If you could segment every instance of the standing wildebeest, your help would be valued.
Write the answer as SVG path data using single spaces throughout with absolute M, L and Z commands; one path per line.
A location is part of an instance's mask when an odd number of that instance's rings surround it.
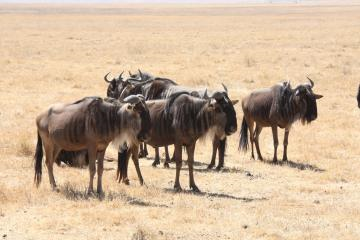
M 71 104 L 60 104 L 50 107 L 50 109 L 39 115 L 36 120 L 38 132 L 38 139 L 35 156 L 35 175 L 34 180 L 37 186 L 41 183 L 42 167 L 43 145 L 45 149 L 46 159 L 50 183 L 54 189 L 56 185 L 53 172 L 53 163 L 60 151 L 63 149 L 67 151 L 76 151 L 87 150 L 88 154 L 90 178 L 88 191 L 93 193 L 93 179 L 96 171 L 95 160 L 98 159 L 98 166 L 97 171 L 98 175 L 97 188 L 97 193 L 102 193 L 103 160 L 106 148 L 112 140 L 121 144 L 126 141 L 129 145 L 148 139 L 151 124 L 148 109 L 142 100 L 139 96 L 130 96 L 121 104 L 115 104 L 109 103 L 98 97 L 88 97 Z
M 357 98 L 358 106 L 360 109 L 360 84 L 359 84 Z
M 182 165 L 182 147 L 185 146 L 188 156 L 189 180 L 190 188 L 195 191 L 200 191 L 195 183 L 193 173 L 193 168 L 195 145 L 198 139 L 203 137 L 210 133 L 216 135 L 219 139 L 223 139 L 228 135 L 233 134 L 237 129 L 236 113 L 230 100 L 226 94 L 222 92 L 216 92 L 207 100 L 194 97 L 185 92 L 183 93 L 178 93 L 165 100 L 156 100 L 152 106 L 149 106 L 149 110 L 152 124 L 152 129 L 150 139 L 147 143 L 154 147 L 164 146 L 174 144 L 175 148 L 174 156 L 176 163 L 176 175 L 174 189 L 181 190 L 179 179 L 180 170 Z M 137 156 L 137 148 L 131 148 L 120 155 L 118 169 L 119 181 L 127 179 L 127 164 L 130 154 L 133 154 L 133 158 Z
M 171 80 L 166 78 L 154 77 L 148 73 L 143 73 L 139 70 L 137 74 L 131 74 L 129 71 L 130 78 L 122 81 L 127 82 L 121 85 L 117 88 L 118 92 L 114 93 L 114 97 L 117 96 L 121 98 L 130 94 L 136 94 L 140 93 L 144 95 L 147 100 L 158 99 L 165 99 L 170 97 L 174 94 L 185 91 L 194 96 L 204 98 L 208 98 L 206 90 L 201 90 L 178 85 L 177 83 Z M 221 169 L 224 165 L 224 161 L 226 142 L 226 136 L 224 139 L 220 139 L 215 135 L 212 142 L 213 146 L 213 151 L 211 159 L 211 163 L 209 164 L 208 168 L 212 168 L 215 164 L 215 159 L 218 151 L 219 157 L 219 162 L 217 168 L 217 170 Z M 153 166 L 160 164 L 159 149 L 158 147 L 155 147 L 155 158 L 153 164 Z M 147 156 L 147 149 L 145 144 L 144 148 L 140 144 L 140 152 L 139 157 Z M 168 148 L 169 147 L 165 146 L 165 166 L 168 166 L 170 159 L 168 152 Z M 227 95 L 228 91 L 225 85 L 223 85 L 225 91 L 223 93 Z M 231 103 L 235 104 L 239 101 L 236 100 Z
M 277 156 L 278 138 L 277 127 L 285 128 L 284 143 L 283 161 L 287 161 L 287 153 L 288 137 L 291 126 L 295 121 L 299 120 L 303 123 L 309 123 L 317 118 L 317 110 L 316 99 L 319 99 L 323 96 L 313 93 L 312 89 L 314 85 L 313 81 L 308 77 L 310 83 L 302 84 L 293 89 L 291 87 L 289 82 L 285 82 L 274 86 L 268 89 L 259 90 L 253 92 L 248 96 L 243 99 L 242 104 L 244 115 L 241 129 L 239 147 L 240 149 L 247 150 L 248 144 L 248 130 L 249 128 L 250 135 L 252 158 L 254 159 L 253 143 L 255 143 L 258 159 L 263 160 L 260 150 L 259 143 L 259 136 L 263 127 L 271 127 L 272 129 L 274 146 L 274 154 L 273 161 L 277 162 Z M 254 131 L 254 123 L 256 123 L 255 133 Z

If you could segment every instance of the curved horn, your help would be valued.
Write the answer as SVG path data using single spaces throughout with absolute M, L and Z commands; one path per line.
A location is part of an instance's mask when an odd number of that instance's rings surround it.
M 119 76 L 119 80 L 122 79 L 122 76 L 124 72 L 123 70 L 122 72 Z
M 207 94 L 207 88 L 205 88 L 204 97 L 206 99 L 208 99 L 209 98 Z
M 136 104 L 140 102 L 141 102 L 141 98 L 138 97 L 138 95 L 131 95 L 123 99 L 123 102 L 132 104 Z
M 139 68 L 138 71 L 140 75 L 141 80 L 143 80 L 143 75 L 141 71 L 140 70 Z
M 109 71 L 104 77 L 104 80 L 108 83 L 112 82 L 108 80 L 107 77 L 110 73 Z
M 314 87 L 314 82 L 307 76 L 308 81 L 309 80 L 311 88 Z
M 221 83 L 226 93 L 228 93 L 228 90 L 226 86 L 224 85 L 226 84 Z

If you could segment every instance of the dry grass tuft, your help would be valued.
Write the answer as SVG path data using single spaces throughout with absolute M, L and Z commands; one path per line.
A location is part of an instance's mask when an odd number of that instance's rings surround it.
M 27 138 L 23 138 L 19 141 L 18 146 L 18 152 L 19 156 L 29 157 L 34 155 L 34 148 Z

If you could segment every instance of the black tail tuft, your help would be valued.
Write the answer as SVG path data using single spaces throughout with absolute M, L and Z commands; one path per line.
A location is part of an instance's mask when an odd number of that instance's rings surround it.
M 131 153 L 129 153 L 129 149 L 125 143 L 123 146 L 121 146 L 118 152 L 118 163 L 117 174 L 116 178 L 120 183 L 124 176 L 125 178 L 125 171 L 127 171 L 127 155 Z
M 243 119 L 240 133 L 239 150 L 247 151 L 248 147 L 248 126 L 246 121 L 244 117 Z
M 34 160 L 35 158 L 35 170 L 34 183 L 36 184 L 37 188 L 41 182 L 42 170 L 42 161 L 43 155 L 42 140 L 38 132 L 38 139 L 36 148 L 35 153 Z

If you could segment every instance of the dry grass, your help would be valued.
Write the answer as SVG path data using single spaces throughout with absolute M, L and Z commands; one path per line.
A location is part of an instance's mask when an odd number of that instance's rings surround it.
M 0 165 L 0 235 L 10 239 L 224 239 L 358 239 L 360 235 L 360 161 L 359 110 L 356 106 L 355 95 L 360 77 L 360 55 L 359 6 L 260 6 L 254 7 L 194 6 L 188 7 L 150 6 L 97 6 L 93 8 L 78 7 L 75 12 L 68 8 L 55 9 L 42 6 L 21 7 L 1 6 L 0 23 L 0 124 Z M 270 86 L 281 80 L 289 78 L 294 84 L 305 81 L 306 74 L 315 80 L 315 91 L 326 96 L 319 101 L 319 119 L 307 127 L 296 123 L 290 134 L 289 164 L 273 164 L 250 160 L 249 154 L 237 152 L 238 133 L 229 138 L 225 170 L 218 172 L 205 169 L 210 159 L 210 142 L 199 142 L 196 151 L 196 165 L 195 179 L 203 194 L 194 194 L 188 191 L 188 174 L 186 165 L 181 173 L 182 193 L 174 193 L 172 189 L 175 175 L 174 165 L 169 169 L 151 168 L 151 160 L 140 160 L 146 186 L 140 187 L 134 169 L 130 163 L 130 187 L 115 183 L 115 162 L 105 162 L 104 184 L 105 198 L 85 196 L 85 191 L 88 181 L 88 169 L 74 169 L 66 167 L 55 167 L 55 176 L 59 186 L 59 192 L 50 191 L 45 165 L 42 184 L 38 190 L 33 185 L 33 154 L 36 138 L 35 116 L 54 102 L 70 102 L 89 95 L 105 95 L 106 85 L 102 79 L 109 70 L 116 74 L 123 70 L 134 70 L 138 68 L 173 79 L 183 84 L 219 88 L 222 81 L 227 85 L 233 98 L 240 99 L 254 89 Z M 273 151 L 271 131 L 264 128 L 260 143 L 265 159 L 270 160 Z M 242 118 L 241 107 L 239 103 L 236 107 L 239 124 Z M 116 158 L 116 151 L 110 148 L 106 157 Z

